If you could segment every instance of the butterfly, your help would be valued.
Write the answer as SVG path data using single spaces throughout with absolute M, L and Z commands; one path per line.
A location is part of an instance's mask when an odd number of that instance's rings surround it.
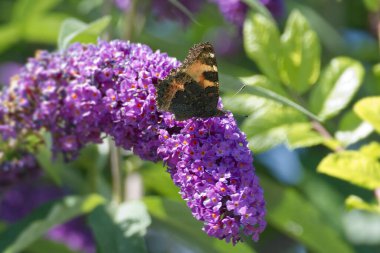
M 176 120 L 185 120 L 194 117 L 205 118 L 224 115 L 226 113 L 217 108 L 219 97 L 219 91 L 218 72 L 214 49 L 210 42 L 195 44 L 190 50 L 182 65 L 177 68 L 172 70 L 166 78 L 157 82 L 157 105 L 159 110 L 172 112 L 175 116 Z

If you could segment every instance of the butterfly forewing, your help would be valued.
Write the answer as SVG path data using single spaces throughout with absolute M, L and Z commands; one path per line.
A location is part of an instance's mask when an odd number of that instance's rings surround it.
M 189 53 L 184 61 L 183 65 L 173 72 L 163 80 L 159 81 L 157 89 L 157 101 L 158 109 L 173 112 L 177 120 L 182 120 L 194 117 L 200 117 L 204 118 L 223 115 L 224 113 L 217 109 L 217 105 L 219 97 L 219 88 L 217 67 L 214 50 L 210 43 L 202 43 L 194 45 L 189 51 Z

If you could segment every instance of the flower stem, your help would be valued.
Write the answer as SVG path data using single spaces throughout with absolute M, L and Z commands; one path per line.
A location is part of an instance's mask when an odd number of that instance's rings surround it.
M 112 183 L 113 199 L 116 203 L 120 203 L 123 199 L 122 195 L 123 195 L 122 187 L 121 168 L 120 163 L 121 165 L 121 155 L 120 150 L 115 144 L 115 142 L 110 140 L 110 159 L 111 167 L 112 179 Z

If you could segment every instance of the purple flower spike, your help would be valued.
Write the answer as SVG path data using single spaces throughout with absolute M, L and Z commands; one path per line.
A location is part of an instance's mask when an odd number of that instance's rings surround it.
M 175 184 L 179 187 L 182 198 L 186 201 L 194 216 L 205 223 L 203 230 L 209 235 L 235 243 L 241 240 L 239 233 L 239 228 L 243 228 L 244 233 L 257 240 L 260 233 L 264 230 L 266 223 L 264 219 L 265 213 L 265 203 L 262 190 L 254 173 L 252 156 L 247 144 L 246 137 L 238 128 L 232 114 L 228 112 L 226 116 L 220 118 L 216 117 L 204 120 L 198 119 L 191 119 L 177 125 L 180 131 L 173 133 L 167 130 L 161 130 L 160 139 L 162 143 L 158 150 L 159 154 L 168 165 L 168 170 Z
M 87 45 L 74 44 L 64 53 L 50 53 L 43 51 L 37 53 L 36 57 L 31 59 L 7 88 L 0 99 L 6 103 L 0 104 L 0 135 L 5 139 L 14 138 L 20 133 L 27 131 L 39 131 L 42 127 L 51 132 L 53 139 L 53 150 L 55 154 L 63 153 L 68 161 L 75 158 L 82 147 L 88 143 L 101 143 L 104 133 L 112 136 L 118 145 L 126 149 L 131 149 L 143 159 L 155 161 L 160 160 L 155 151 L 159 145 L 157 130 L 160 126 L 159 119 L 160 113 L 156 111 L 155 98 L 155 84 L 159 78 L 163 78 L 173 68 L 179 65 L 178 61 L 158 52 L 153 52 L 148 46 L 119 41 L 106 42 L 101 40 L 98 45 Z
M 162 161 L 168 165 L 168 171 L 195 218 L 204 222 L 203 229 L 208 235 L 236 243 L 241 240 L 240 231 L 256 240 L 265 227 L 265 204 L 262 190 L 255 174 L 252 155 L 247 145 L 246 136 L 239 130 L 231 112 L 223 116 L 204 119 L 191 119 L 184 121 L 176 121 L 171 113 L 157 111 L 155 84 L 169 74 L 172 69 L 181 65 L 177 60 L 157 51 L 153 52 L 148 46 L 120 41 L 100 42 L 96 45 L 88 45 L 74 44 L 64 53 L 39 52 L 35 58 L 31 59 L 1 96 L 0 111 L 0 133 L 4 139 L 16 138 L 21 133 L 43 129 L 49 131 L 53 139 L 53 152 L 64 154 L 67 159 L 74 159 L 82 147 L 88 143 L 101 142 L 104 135 L 112 136 L 118 146 L 131 150 L 145 160 Z

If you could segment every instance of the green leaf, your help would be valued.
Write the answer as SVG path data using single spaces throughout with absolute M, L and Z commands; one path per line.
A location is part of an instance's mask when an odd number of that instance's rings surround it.
M 244 24 L 243 33 L 244 47 L 247 54 L 249 58 L 256 62 L 261 71 L 272 80 L 277 81 L 279 80 L 278 71 L 278 58 L 280 54 L 280 39 L 279 32 L 274 21 L 272 19 L 265 16 L 261 14 L 255 13 L 250 12 L 247 16 Z
M 260 87 L 264 89 L 269 90 L 277 94 L 282 97 L 289 98 L 288 94 L 287 93 L 283 88 L 282 86 L 275 82 L 269 80 L 266 76 L 260 75 L 254 75 L 252 76 L 244 77 L 240 77 L 240 79 L 241 83 L 250 85 L 251 86 Z
M 241 128 L 247 135 L 250 149 L 257 153 L 263 152 L 269 149 L 287 141 L 287 136 L 289 131 L 300 123 L 306 123 L 307 119 L 303 115 L 291 108 L 271 103 L 267 103 L 267 104 L 250 115 L 243 123 Z
M 106 205 L 98 206 L 88 217 L 89 224 L 93 232 L 101 252 L 105 253 L 108 252 L 118 253 L 131 252 L 140 252 L 142 253 L 147 252 L 144 239 L 142 236 L 145 234 L 147 226 L 150 224 L 150 218 L 144 205 L 140 202 L 136 201 L 136 202 L 125 203 L 117 207 L 114 215 L 111 215 L 106 209 Z
M 114 218 L 115 222 L 120 226 L 126 237 L 129 237 L 135 235 L 144 236 L 146 233 L 148 227 L 151 223 L 151 219 L 149 215 L 146 207 L 144 203 L 136 200 L 137 201 L 131 201 L 120 204 L 117 208 Z
M 50 149 L 51 147 L 51 138 L 49 134 L 44 134 L 43 136 L 45 144 L 46 145 L 40 145 L 36 157 L 41 167 L 46 173 L 57 185 L 61 185 L 62 183 L 59 173 L 61 171 L 65 170 L 65 166 L 63 162 L 60 158 L 55 158 L 55 161 L 53 161 L 53 157 L 54 157 Z
M 238 86 L 245 85 L 241 88 L 243 92 L 272 100 L 280 104 L 288 106 L 317 121 L 321 121 L 321 119 L 300 105 L 287 98 L 284 90 L 280 87 L 272 83 L 269 79 L 264 76 L 258 75 L 250 77 L 246 77 L 236 78 L 231 76 L 225 75 L 221 75 L 221 78 L 223 85 L 220 87 L 223 92 L 232 92 L 236 93 Z
M 312 91 L 310 99 L 310 106 L 313 112 L 318 114 L 318 116 L 324 119 L 328 119 L 338 114 L 343 109 L 346 107 L 361 85 L 364 75 L 364 69 L 358 61 L 345 57 L 337 57 L 332 60 L 323 73 L 317 86 Z
M 27 41 L 41 43 L 49 43 L 56 40 L 58 33 L 58 27 L 67 15 L 63 13 L 53 12 L 47 12 L 51 9 L 58 5 L 62 0 L 52 0 L 48 1 L 44 0 L 37 0 L 33 1 L 27 0 L 16 0 L 12 12 L 12 16 L 10 22 L 0 27 L 0 36 L 2 39 L 0 42 L 0 52 L 4 51 L 20 40 L 23 39 Z
M 34 18 L 28 22 L 24 29 L 23 38 L 28 41 L 40 43 L 52 43 L 56 41 L 58 36 L 59 28 L 67 16 L 63 14 L 50 14 L 52 15 L 47 15 L 39 17 Z
M 224 108 L 231 111 L 235 116 L 235 114 L 239 114 L 247 117 L 249 115 L 253 113 L 258 110 L 268 102 L 268 100 L 260 97 L 247 94 L 238 94 L 236 95 L 224 95 L 223 98 L 223 102 Z
M 324 138 L 318 133 L 314 130 L 312 124 L 308 122 L 306 123 L 300 123 L 292 125 L 292 126 L 287 132 L 287 143 L 289 148 L 294 149 L 298 148 L 314 146 L 320 144 L 324 142 Z
M 307 21 L 299 11 L 295 10 L 291 14 L 287 22 L 285 30 L 281 37 L 282 55 L 279 66 L 279 69 L 282 82 L 299 93 L 303 93 L 308 90 L 311 86 L 318 79 L 320 68 L 320 46 L 318 38 L 315 32 L 311 30 Z
M 280 95 L 270 90 L 263 88 L 259 86 L 255 86 L 254 84 L 248 84 L 247 88 L 246 89 L 248 93 L 273 100 L 283 105 L 289 106 L 290 107 L 313 119 L 317 121 L 321 121 L 321 119 L 317 116 L 306 109 L 300 105 L 287 98 Z
M 259 179 L 264 189 L 264 193 L 267 204 L 267 216 L 268 224 L 272 226 L 305 245 L 311 252 L 322 253 L 330 252 L 349 253 L 353 253 L 354 251 L 340 236 L 338 232 L 332 228 L 329 222 L 325 219 L 323 214 L 305 198 L 294 189 L 288 187 L 286 188 L 263 176 Z
M 0 234 L 0 252 L 7 253 L 13 253 L 20 252 L 45 234 L 49 229 L 55 225 L 61 224 L 75 217 L 89 212 L 104 201 L 99 195 L 92 194 L 87 197 L 76 197 L 72 196 L 66 197 L 63 200 L 50 203 L 38 208 L 25 218 L 11 226 L 7 230 Z
M 17 25 L 12 24 L 8 24 L 6 25 L 0 26 L 0 38 L 2 38 L 0 41 L 0 53 L 4 51 L 16 43 L 20 38 L 20 32 L 17 26 Z
M 89 43 L 95 42 L 100 35 L 103 30 L 108 26 L 111 20 L 111 16 L 105 16 L 89 24 L 87 24 L 79 20 L 72 18 L 66 19 L 62 24 L 59 35 L 58 40 L 58 48 L 62 51 L 66 49 L 70 44 L 74 42 Z
M 357 209 L 371 212 L 380 214 L 380 207 L 378 203 L 374 204 L 371 204 L 366 202 L 362 199 L 359 197 L 354 195 L 350 195 L 346 200 L 345 203 L 346 207 L 351 210 L 353 209 Z
M 380 133 L 380 96 L 376 96 L 378 97 L 369 97 L 359 100 L 354 106 L 354 112 L 362 119 L 366 121 L 372 125 L 375 129 L 376 131 Z
M 380 164 L 378 160 L 380 156 L 380 144 L 376 143 L 372 143 L 372 144 L 364 146 L 358 151 L 345 151 L 328 155 L 328 156 L 323 159 L 318 166 L 317 171 L 349 182 L 356 185 L 372 190 L 380 187 Z
M 160 163 L 146 163 L 142 170 L 140 170 L 142 176 L 144 184 L 145 192 L 153 192 L 161 196 L 177 200 L 181 200 L 179 192 L 179 188 L 175 184 L 174 185 L 169 173 L 166 172 L 166 168 Z
M 339 129 L 340 130 L 335 133 L 335 138 L 345 147 L 357 142 L 362 139 L 366 138 L 368 135 L 372 133 L 374 129 L 373 128 L 369 123 L 365 122 L 364 122 L 352 111 L 350 111 L 344 115 L 339 125 Z
M 201 230 L 202 223 L 196 220 L 191 214 L 190 210 L 186 205 L 184 201 L 177 201 L 164 199 L 156 197 L 149 197 L 144 199 L 144 200 L 153 219 L 153 225 L 159 224 L 156 229 L 164 230 L 169 232 L 175 240 L 170 240 L 174 243 L 177 241 L 181 241 L 181 245 L 186 245 L 190 252 L 229 253 L 232 252 L 247 253 L 254 253 L 255 251 L 246 244 L 241 243 L 234 246 L 230 243 L 207 236 L 207 234 Z M 169 250 L 168 250 L 162 252 L 174 252 Z
M 249 6 L 252 10 L 257 12 L 269 18 L 271 18 L 272 17 L 270 12 L 268 10 L 262 3 L 257 0 L 242 0 L 242 2 L 243 2 Z
M 48 0 L 50 1 L 42 0 L 36 0 L 32 1 L 28 0 L 17 0 L 13 10 L 12 11 L 12 21 L 10 22 L 27 24 L 30 20 L 34 18 L 43 16 L 47 11 L 53 8 L 58 5 L 61 1 L 62 0 Z
M 78 251 L 74 251 L 70 249 L 65 245 L 64 244 L 49 240 L 45 239 L 38 239 L 38 240 L 29 246 L 25 251 L 29 253 L 81 253 Z
M 367 9 L 373 12 L 375 12 L 379 11 L 380 7 L 380 2 L 377 0 L 364 0 L 365 6 L 366 4 Z
M 336 54 L 344 53 L 346 48 L 346 44 L 343 37 L 339 33 L 334 26 L 331 25 L 318 10 L 308 7 L 307 3 L 298 1 L 297 0 L 293 1 L 287 1 L 289 9 L 298 9 L 302 13 L 304 17 L 306 17 L 312 29 L 315 30 L 322 43 L 330 52 L 334 52 Z

